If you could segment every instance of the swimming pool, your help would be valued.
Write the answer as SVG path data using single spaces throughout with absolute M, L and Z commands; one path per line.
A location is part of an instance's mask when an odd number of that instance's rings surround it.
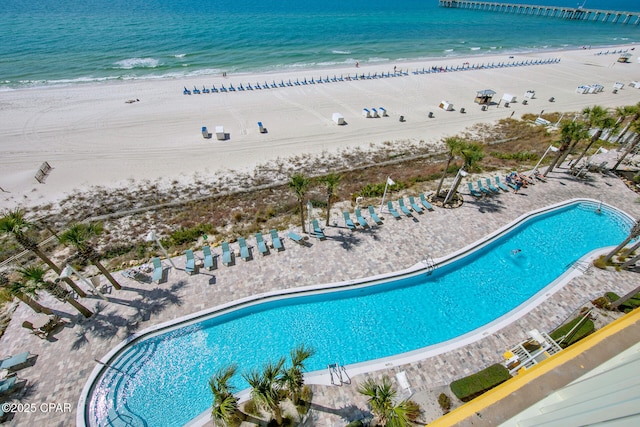
M 339 285 L 341 289 L 327 292 L 293 290 L 288 298 L 266 298 L 262 295 L 239 304 L 229 304 L 229 309 L 197 316 L 188 322 L 149 333 L 142 332 L 137 339 L 112 351 L 103 361 L 117 369 L 97 367 L 85 390 L 89 396 L 79 402 L 79 413 L 88 425 L 147 425 L 180 426 L 209 408 L 212 401 L 207 381 L 218 367 L 235 362 L 243 373 L 288 354 L 289 350 L 302 343 L 315 349 L 317 354 L 307 362 L 309 370 L 321 370 L 334 361 L 347 365 L 412 351 L 447 341 L 482 327 L 515 309 L 538 293 L 566 271 L 571 264 L 593 249 L 617 244 L 627 236 L 633 219 L 607 206 L 602 206 L 601 214 L 596 213 L 597 203 L 582 200 L 557 206 L 551 210 L 523 216 L 487 241 L 472 245 L 446 260 L 439 260 L 439 267 L 433 271 L 421 270 L 390 279 L 358 282 L 355 286 Z M 246 386 L 238 375 L 235 385 L 242 389 Z

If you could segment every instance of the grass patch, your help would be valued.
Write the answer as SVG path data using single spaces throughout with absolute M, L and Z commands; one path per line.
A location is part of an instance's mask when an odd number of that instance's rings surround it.
M 507 368 L 499 364 L 495 364 L 477 373 L 455 381 L 451 383 L 450 387 L 453 393 L 462 401 L 467 402 L 506 381 L 512 377 Z
M 578 328 L 573 331 L 570 336 L 567 337 L 559 344 L 563 349 L 571 345 L 594 332 L 595 330 L 595 324 L 589 319 L 585 319 Z M 550 333 L 549 336 L 557 342 L 570 332 L 583 318 L 583 316 L 579 316 Z
M 196 241 L 200 237 L 205 234 L 211 233 L 214 231 L 214 227 L 210 224 L 206 223 L 202 223 L 193 227 L 185 228 L 181 228 L 171 233 L 164 243 L 168 245 L 173 245 L 178 246 L 183 244 L 190 243 Z

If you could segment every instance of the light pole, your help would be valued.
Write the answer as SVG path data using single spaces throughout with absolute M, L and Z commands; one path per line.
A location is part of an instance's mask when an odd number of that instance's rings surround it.
M 463 168 L 460 168 L 448 193 L 443 203 L 443 206 L 447 204 L 452 195 L 453 189 L 457 186 L 460 179 L 468 175 L 466 171 L 463 170 Z
M 310 236 L 311 234 L 312 229 L 311 226 L 311 211 L 313 207 L 311 202 L 309 201 L 308 200 L 306 207 L 307 205 L 308 227 L 308 232 Z
M 549 151 L 556 152 L 558 151 L 558 148 L 555 147 L 551 145 L 552 146 L 549 146 L 540 159 L 537 163 L 533 170 L 533 174 L 537 170 L 542 161 L 548 153 Z
M 154 231 L 150 231 L 146 237 L 145 239 L 148 243 L 154 241 L 165 256 L 166 260 L 167 259 L 174 269 L 177 269 L 171 258 L 169 256 L 167 252 L 155 234 Z
M 93 283 L 80 274 L 77 270 L 72 267 L 71 265 L 67 264 L 61 272 L 59 276 L 61 278 L 70 278 L 71 275 L 74 274 L 81 280 L 96 292 L 96 294 L 102 298 L 103 300 L 108 301 L 108 299 L 95 287 Z

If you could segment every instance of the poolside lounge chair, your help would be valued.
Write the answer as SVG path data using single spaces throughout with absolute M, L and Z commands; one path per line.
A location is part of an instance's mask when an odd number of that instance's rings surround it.
M 25 352 L 18 354 L 3 360 L 0 363 L 0 370 L 6 369 L 11 372 L 16 371 L 25 367 L 26 367 L 30 354 L 29 352 Z
M 387 208 L 394 218 L 399 219 L 400 219 L 400 215 L 395 209 L 391 201 L 388 201 L 387 204 Z
M 494 193 L 499 193 L 500 191 L 498 188 L 493 185 L 490 179 L 491 178 L 485 178 L 488 189 Z
M 356 219 L 359 225 L 363 227 L 364 228 L 369 228 L 369 225 L 362 215 L 360 210 L 358 207 L 355 211 Z
M 228 242 L 223 242 L 221 243 L 222 255 L 222 261 L 223 265 L 229 266 L 230 265 L 232 261 L 232 257 Z
M 321 240 L 327 239 L 326 238 L 326 236 L 325 236 L 323 231 L 318 222 L 315 218 L 312 222 L 312 225 L 315 237 Z
M 194 255 L 192 249 L 191 251 L 190 249 L 185 251 L 186 258 L 185 271 L 191 275 L 196 273 L 197 272 Z
M 481 193 L 474 189 L 471 182 L 468 182 L 468 187 L 471 195 L 475 197 L 480 198 L 482 197 L 482 193 Z
M 163 277 L 163 267 L 160 258 L 156 257 L 155 257 L 151 259 L 153 266 L 152 281 L 154 281 L 160 283 Z
M 502 190 L 506 192 L 510 191 L 509 190 L 508 187 L 501 182 L 499 176 L 496 176 L 495 179 L 496 185 Z
M 264 256 L 264 255 L 268 254 L 268 249 L 263 237 L 261 233 L 259 232 L 255 234 L 257 246 L 260 253 L 260 254 Z
M 373 220 L 376 224 L 381 225 L 382 223 L 381 219 L 378 217 L 374 210 L 373 206 L 368 206 L 368 210 L 372 220 Z
M 250 253 L 248 247 L 247 247 L 245 238 L 241 237 L 239 239 L 238 237 L 238 242 L 240 249 L 240 254 L 241 258 L 245 261 L 248 261 L 250 258 Z
M 423 192 L 419 195 L 422 204 L 426 209 L 432 211 L 434 210 L 432 205 L 428 202 Z
M 209 270 L 212 270 L 214 267 L 214 262 L 210 246 L 207 245 L 202 247 L 204 257 L 203 266 Z
M 280 251 L 284 249 L 282 243 L 282 242 L 277 233 L 277 229 L 271 229 L 270 232 L 272 243 L 272 245 L 275 250 Z
M 346 226 L 351 230 L 355 230 L 355 226 L 353 222 L 350 217 L 349 212 L 344 211 L 343 214 L 345 221 Z
M 477 185 L 479 190 L 483 193 L 489 195 L 491 194 L 491 191 L 484 187 L 482 184 L 481 180 L 477 180 Z
M 423 213 L 423 212 L 422 208 L 418 205 L 417 205 L 413 196 L 410 196 L 409 198 L 409 202 L 413 210 L 418 213 Z
M 304 243 L 303 237 L 292 231 L 288 232 L 288 237 L 295 242 L 299 244 L 304 244 L 303 241 Z
M 406 371 L 401 371 L 395 375 L 396 379 L 397 380 L 401 390 L 401 392 L 404 398 L 407 399 L 413 394 L 410 385 L 406 376 Z
M 18 378 L 14 376 L 1 380 L 0 381 L 0 395 L 3 395 L 8 393 L 12 391 L 15 385 L 17 379 Z
M 402 198 L 398 200 L 398 203 L 402 212 L 406 215 L 408 216 L 412 216 L 411 213 L 410 209 L 407 208 L 404 203 L 403 199 Z

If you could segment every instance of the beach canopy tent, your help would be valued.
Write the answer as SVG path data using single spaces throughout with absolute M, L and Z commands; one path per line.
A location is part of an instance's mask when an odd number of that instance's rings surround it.
M 624 87 L 624 83 L 620 82 L 617 82 L 613 85 L 614 89 L 618 89 L 619 90 L 623 88 Z
M 495 91 L 488 89 L 483 90 L 477 91 L 476 97 L 474 101 L 475 103 L 482 104 L 489 104 L 492 102 L 492 98 L 496 93 Z
M 632 55 L 628 53 L 624 53 L 620 55 L 617 61 L 617 62 L 624 63 L 629 63 Z
M 632 81 L 630 84 L 631 87 L 636 88 L 640 88 L 640 82 L 638 81 Z
M 338 125 L 344 125 L 344 117 L 339 113 L 333 113 L 332 116 L 332 120 Z
M 502 100 L 508 103 L 512 103 L 516 101 L 516 96 L 506 93 L 502 96 Z
M 446 111 L 453 111 L 453 104 L 450 103 L 450 102 L 442 100 L 438 107 Z

